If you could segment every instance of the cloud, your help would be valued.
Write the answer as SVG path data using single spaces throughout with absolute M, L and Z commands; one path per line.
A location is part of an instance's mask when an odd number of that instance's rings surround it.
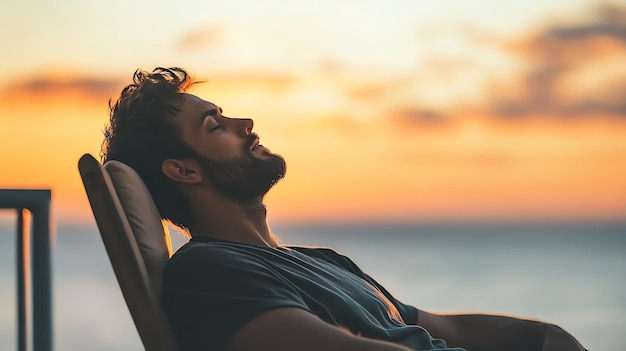
M 215 25 L 199 28 L 190 31 L 186 33 L 177 41 L 176 46 L 182 49 L 193 50 L 205 48 L 216 44 L 220 42 L 223 36 L 223 32 L 221 26 Z
M 626 45 L 626 7 L 622 5 L 610 4 L 605 4 L 594 9 L 589 21 L 580 25 L 566 26 L 553 28 L 543 35 L 547 38 L 553 38 L 557 40 L 578 40 L 586 37 L 607 36 L 616 38 Z
M 403 130 L 416 128 L 427 125 L 433 126 L 434 125 L 442 125 L 450 119 L 447 116 L 440 112 L 434 110 L 415 108 L 405 108 L 389 113 L 394 125 Z
M 512 117 L 520 117 L 530 115 L 545 115 L 565 117 L 578 116 L 608 115 L 626 117 L 626 66 L 622 63 L 626 62 L 626 6 L 605 5 L 595 9 L 588 18 L 581 18 L 566 24 L 551 24 L 513 47 L 515 53 L 519 55 L 525 68 L 517 86 L 505 88 L 499 86 L 493 94 L 490 110 L 499 116 Z
M 3 103 L 13 105 L 23 103 L 31 103 L 35 98 L 38 102 L 52 100 L 57 98 L 78 100 L 76 99 L 87 99 L 101 103 L 116 95 L 125 83 L 117 79 L 103 79 L 94 77 L 66 76 L 59 76 L 43 75 L 33 77 L 22 81 L 10 83 L 3 88 L 0 92 L 0 99 Z

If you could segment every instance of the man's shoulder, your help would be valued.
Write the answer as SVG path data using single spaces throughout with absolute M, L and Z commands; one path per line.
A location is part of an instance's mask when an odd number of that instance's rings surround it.
M 348 257 L 332 248 L 326 247 L 319 247 L 297 246 L 290 246 L 290 250 L 291 249 L 298 252 L 308 256 L 323 260 L 330 263 L 341 267 L 353 273 L 359 272 L 360 271 L 354 262 Z
M 339 253 L 335 250 L 329 247 L 317 246 L 306 246 L 288 245 L 287 248 L 295 251 L 305 255 L 319 257 L 330 258 L 345 257 Z
M 232 253 L 237 251 L 237 247 L 234 245 L 217 241 L 198 241 L 192 239 L 177 250 L 172 257 L 172 259 L 187 259 L 199 256 L 203 257 L 208 255 L 212 256 L 216 255 L 219 259 L 221 255 L 229 255 Z
M 244 265 L 248 262 L 254 261 L 254 256 L 249 248 L 235 243 L 215 241 L 203 242 L 191 240 L 178 249 L 170 259 L 167 264 L 166 269 L 176 269 L 181 268 L 185 269 L 195 267 L 201 267 L 204 269 L 224 268 L 233 267 L 240 267 Z
M 305 261 L 316 266 L 322 261 L 342 268 L 354 273 L 360 272 L 355 264 L 347 257 L 328 247 L 316 247 L 287 245 L 276 248 L 272 248 L 260 245 L 252 245 L 226 241 L 205 239 L 196 241 L 192 239 L 175 252 L 166 265 L 166 275 L 173 272 L 188 274 L 217 274 L 221 276 L 225 274 L 238 274 L 244 271 L 254 271 L 260 273 L 277 267 L 288 270 L 292 267 L 300 267 L 299 262 Z

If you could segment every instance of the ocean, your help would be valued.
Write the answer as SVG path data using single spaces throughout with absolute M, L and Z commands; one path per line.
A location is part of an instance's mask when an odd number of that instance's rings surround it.
M 400 225 L 386 224 L 362 225 L 346 224 L 276 225 L 272 228 L 282 239 L 283 244 L 331 247 L 348 256 L 400 300 L 424 310 L 443 312 L 469 312 L 492 313 L 536 318 L 558 324 L 574 335 L 590 350 L 626 350 L 626 337 L 623 330 L 626 325 L 626 223 L 549 224 L 526 223 L 482 224 L 426 224 Z M 142 346 L 116 281 L 95 225 L 59 225 L 56 229 L 56 241 L 53 252 L 54 320 L 55 350 L 73 351 L 84 350 L 143 350 Z M 16 350 L 15 227 L 10 224 L 0 225 L 0 350 Z M 186 239 L 173 233 L 175 247 L 180 246 Z

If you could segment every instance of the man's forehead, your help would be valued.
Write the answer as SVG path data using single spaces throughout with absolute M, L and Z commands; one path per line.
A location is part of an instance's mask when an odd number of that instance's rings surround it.
M 182 97 L 183 97 L 182 102 L 180 106 L 181 112 L 184 110 L 207 109 L 219 108 L 216 104 L 215 104 L 205 100 L 195 95 L 190 94 L 186 93 L 181 93 Z

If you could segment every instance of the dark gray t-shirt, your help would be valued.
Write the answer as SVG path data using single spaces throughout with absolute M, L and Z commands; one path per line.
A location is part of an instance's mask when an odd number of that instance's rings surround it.
M 163 287 L 163 301 L 165 310 L 173 330 L 183 350 L 220 350 L 228 339 L 247 322 L 265 312 L 276 308 L 291 307 L 304 309 L 333 325 L 341 326 L 365 337 L 403 344 L 415 350 L 462 350 L 457 348 L 447 348 L 444 341 L 432 338 L 424 329 L 416 325 L 418 310 L 414 307 L 402 304 L 390 295 L 384 288 L 358 268 L 350 259 L 328 248 L 284 247 L 274 248 L 258 245 L 244 244 L 207 238 L 193 238 L 176 252 L 165 267 Z

